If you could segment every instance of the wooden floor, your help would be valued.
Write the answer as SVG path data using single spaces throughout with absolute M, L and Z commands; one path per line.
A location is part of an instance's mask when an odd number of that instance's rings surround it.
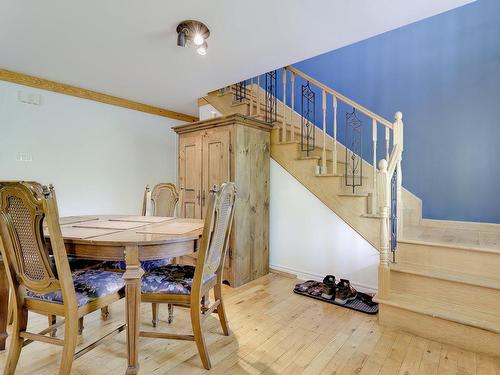
M 228 337 L 222 336 L 216 316 L 207 319 L 207 339 L 213 367 L 209 373 L 203 369 L 194 344 L 190 342 L 141 338 L 140 358 L 142 374 L 267 374 L 455 374 L 500 375 L 500 360 L 447 346 L 402 332 L 385 329 L 377 324 L 377 318 L 293 294 L 292 289 L 297 280 L 271 274 L 238 289 L 225 288 L 225 294 L 230 326 L 233 333 Z M 92 375 L 123 374 L 126 366 L 125 332 L 121 333 L 74 362 L 73 374 Z M 23 349 L 17 374 L 56 375 L 62 349 L 41 343 L 34 343 Z M 123 316 L 123 302 L 112 306 L 112 319 L 103 324 L 97 312 L 87 317 L 84 338 L 106 331 L 119 323 Z M 166 323 L 166 306 L 161 307 L 162 320 L 157 329 L 183 331 L 189 331 L 188 316 L 185 310 L 176 308 L 176 321 L 170 326 Z M 143 304 L 143 329 L 152 329 L 150 322 L 150 305 Z M 46 318 L 34 314 L 30 327 L 42 330 L 46 325 Z M 7 353 L 0 353 L 0 367 L 2 369 Z

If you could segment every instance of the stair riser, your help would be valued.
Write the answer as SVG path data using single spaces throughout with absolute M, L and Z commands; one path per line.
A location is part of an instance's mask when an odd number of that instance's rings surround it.
M 357 212 L 361 215 L 368 212 L 368 208 L 367 197 L 352 197 L 340 196 L 339 199 L 351 208 Z
M 416 335 L 462 348 L 466 350 L 483 353 L 495 356 L 499 356 L 500 340 L 500 335 L 492 332 L 425 315 L 383 304 L 379 304 L 379 323 L 385 326 L 409 332 Z
M 459 306 L 472 307 L 477 303 L 477 310 L 484 312 L 492 312 L 493 315 L 500 310 L 500 290 L 444 280 L 424 276 L 401 272 L 391 271 L 391 292 L 399 293 L 414 296 L 416 301 L 421 298 L 426 299 L 432 298 L 443 303 L 448 303 Z M 500 315 L 498 318 L 498 325 L 500 328 Z
M 499 270 L 500 268 L 500 253 L 496 253 L 468 250 L 437 246 L 420 244 L 413 244 L 400 242 L 398 244 L 397 259 L 398 261 L 431 266 L 439 265 L 451 271 L 464 272 L 475 275 L 480 275 L 490 278 L 500 278 Z

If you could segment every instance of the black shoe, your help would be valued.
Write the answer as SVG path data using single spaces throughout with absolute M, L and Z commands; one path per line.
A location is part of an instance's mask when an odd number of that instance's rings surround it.
M 339 283 L 336 286 L 336 291 L 335 302 L 343 305 L 349 301 L 356 299 L 357 295 L 357 291 L 351 286 L 350 281 L 345 279 L 341 279 Z
M 324 279 L 323 281 L 322 288 L 322 293 L 321 295 L 323 298 L 330 299 L 334 298 L 336 293 L 336 281 L 335 276 L 331 275 L 327 275 Z

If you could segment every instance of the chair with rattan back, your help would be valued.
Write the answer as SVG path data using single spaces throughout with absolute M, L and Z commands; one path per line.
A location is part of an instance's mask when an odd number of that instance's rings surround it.
M 167 303 L 191 308 L 190 313 L 193 331 L 193 335 L 168 334 L 153 332 L 141 332 L 141 336 L 171 339 L 191 340 L 195 341 L 203 364 L 206 369 L 210 369 L 211 365 L 202 328 L 202 322 L 215 311 L 219 317 L 223 333 L 229 336 L 229 330 L 222 297 L 222 287 L 224 262 L 228 247 L 233 218 L 236 195 L 235 183 L 223 183 L 219 190 L 210 192 L 203 232 L 199 247 L 196 267 L 184 265 L 168 265 L 144 275 L 142 285 L 142 302 Z M 212 305 L 205 307 L 201 301 L 213 288 L 215 300 Z
M 175 216 L 175 212 L 179 198 L 176 185 L 172 183 L 159 183 L 150 191 L 149 184 L 145 189 L 142 213 L 143 216 L 156 216 L 171 217 Z M 148 207 L 150 207 L 150 211 L 148 213 Z
M 63 346 L 63 354 L 59 374 L 69 374 L 74 357 L 78 357 L 93 347 L 93 343 L 75 353 L 80 323 L 83 316 L 123 297 L 123 281 L 118 279 L 111 273 L 106 274 L 96 270 L 92 272 L 103 280 L 108 277 L 116 283 L 104 297 L 90 298 L 75 288 L 74 280 L 76 276 L 71 272 L 59 223 L 57 204 L 49 189 L 34 182 L 10 181 L 0 183 L 0 233 L 2 240 L 1 250 L 7 272 L 8 281 L 14 297 L 13 305 L 14 319 L 9 351 L 3 374 L 14 374 L 22 347 L 32 341 L 40 341 Z M 64 340 L 45 335 L 52 333 L 52 326 L 39 333 L 27 332 L 28 311 L 35 311 L 43 314 L 64 316 Z M 46 242 L 44 231 L 44 220 L 51 240 Z M 79 277 L 83 278 L 87 276 L 83 272 Z M 49 254 L 49 249 L 53 255 L 53 260 Z

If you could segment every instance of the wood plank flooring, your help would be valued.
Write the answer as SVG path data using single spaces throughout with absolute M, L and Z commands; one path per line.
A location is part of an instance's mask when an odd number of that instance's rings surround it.
M 193 342 L 141 338 L 140 347 L 141 374 L 161 375 L 166 374 L 267 374 L 338 374 L 400 374 L 404 375 L 451 374 L 500 375 L 500 359 L 488 357 L 417 337 L 404 332 L 387 329 L 378 325 L 377 318 L 293 294 L 292 287 L 298 281 L 273 273 L 237 289 L 225 288 L 226 305 L 232 334 L 228 337 L 223 336 L 216 316 L 210 317 L 206 322 L 206 337 L 213 367 L 209 372 L 203 369 Z M 74 362 L 73 373 L 80 375 L 96 375 L 123 374 L 126 367 L 125 331 Z M 60 359 L 61 348 L 39 343 L 33 343 L 24 349 L 21 355 L 17 374 L 56 375 Z M 103 333 L 120 323 L 123 318 L 123 301 L 111 306 L 111 319 L 106 322 L 101 322 L 99 312 L 86 316 L 84 340 Z M 158 330 L 182 332 L 189 333 L 190 327 L 187 310 L 175 308 L 176 317 L 171 327 L 166 323 L 167 307 L 162 305 Z M 152 331 L 150 304 L 142 304 L 142 327 Z M 40 330 L 46 327 L 46 318 L 35 314 L 31 318 L 30 329 Z M 4 351 L 0 356 L 0 367 L 2 371 L 6 356 Z M 59 329 L 58 336 L 62 335 L 64 329 Z

